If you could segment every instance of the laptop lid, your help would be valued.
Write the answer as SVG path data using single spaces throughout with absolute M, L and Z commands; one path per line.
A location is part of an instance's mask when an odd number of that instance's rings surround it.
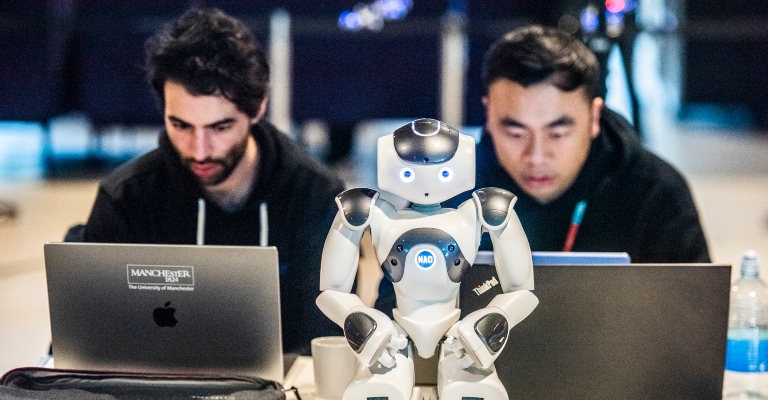
M 535 265 L 579 265 L 590 264 L 594 265 L 601 264 L 610 264 L 615 265 L 628 264 L 631 262 L 629 254 L 625 252 L 566 252 L 544 251 L 532 251 L 532 263 Z M 493 251 L 479 251 L 475 260 L 475 264 L 493 264 Z
M 274 247 L 63 243 L 49 243 L 44 246 L 55 368 L 140 372 L 239 375 L 258 377 L 282 382 L 283 374 L 277 251 Z
M 541 302 L 530 316 L 512 329 L 506 347 L 495 363 L 498 374 L 511 398 L 532 399 L 639 399 L 721 399 L 725 354 L 731 269 L 729 265 L 700 264 L 696 265 L 675 264 L 659 265 L 634 264 L 624 266 L 600 265 L 534 266 L 536 296 Z M 499 280 L 493 265 L 475 264 L 463 281 L 460 296 L 462 316 L 485 306 L 501 289 L 492 282 Z

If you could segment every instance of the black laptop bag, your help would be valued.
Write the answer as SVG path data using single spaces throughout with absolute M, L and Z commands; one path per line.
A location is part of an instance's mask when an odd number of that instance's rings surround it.
M 30 367 L 10 370 L 0 379 L 0 399 L 33 399 L 134 400 L 155 399 L 188 400 L 222 399 L 231 400 L 251 399 L 262 400 L 285 400 L 287 392 L 294 391 L 296 399 L 301 400 L 296 389 L 284 390 L 278 382 L 256 378 L 206 375 L 145 374 L 133 373 L 82 371 Z

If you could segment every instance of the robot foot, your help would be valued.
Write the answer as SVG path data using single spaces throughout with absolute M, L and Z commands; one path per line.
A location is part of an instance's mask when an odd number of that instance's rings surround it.
M 441 395 L 433 394 L 432 400 L 458 400 L 471 399 L 494 400 L 508 400 L 508 395 L 500 382 L 494 385 L 486 382 L 479 383 L 477 382 L 455 382 L 452 384 L 442 388 Z
M 423 400 L 420 389 L 414 387 L 414 370 L 412 360 L 401 354 L 395 354 L 396 364 L 393 368 L 385 368 L 377 364 L 369 368 L 361 367 L 354 378 L 345 391 L 342 400 L 378 399 L 397 400 Z
M 438 390 L 440 400 L 453 400 L 472 399 L 495 400 L 509 400 L 508 395 L 497 374 L 493 365 L 487 369 L 482 369 L 471 366 L 465 370 L 461 368 L 455 355 L 451 354 L 445 356 L 440 362 L 438 366 Z
M 371 385 L 367 383 L 360 389 L 355 389 L 350 385 L 345 392 L 342 400 L 378 399 L 395 400 L 423 400 L 421 389 L 417 387 L 411 388 L 410 397 L 403 397 L 402 393 L 399 391 L 390 387 L 383 387 L 380 385 Z M 437 396 L 433 398 L 437 400 Z

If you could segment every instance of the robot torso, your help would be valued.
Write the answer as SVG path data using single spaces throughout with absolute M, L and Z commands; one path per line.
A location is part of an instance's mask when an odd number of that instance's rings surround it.
M 393 282 L 397 298 L 398 309 L 406 315 L 413 314 L 423 307 L 430 307 L 432 312 L 438 312 L 436 304 L 444 305 L 445 313 L 455 309 L 460 282 L 476 258 L 481 231 L 474 202 L 468 201 L 456 209 L 439 208 L 430 212 L 423 212 L 412 209 L 397 210 L 384 200 L 379 199 L 374 207 L 370 226 L 373 245 L 386 279 Z

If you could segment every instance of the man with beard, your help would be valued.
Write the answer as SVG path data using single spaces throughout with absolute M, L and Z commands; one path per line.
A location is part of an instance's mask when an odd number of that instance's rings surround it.
M 193 9 L 166 26 L 147 42 L 147 68 L 150 82 L 164 111 L 165 131 L 161 133 L 158 148 L 119 168 L 101 183 L 93 209 L 84 230 L 84 239 L 89 242 L 234 245 L 269 245 L 278 247 L 280 263 L 280 282 L 283 342 L 285 352 L 308 353 L 310 341 L 313 337 L 340 333 L 337 327 L 320 313 L 314 303 L 317 296 L 322 247 L 336 211 L 335 196 L 344 190 L 341 180 L 305 155 L 289 138 L 263 119 L 266 110 L 269 70 L 263 51 L 245 24 L 216 9 Z

